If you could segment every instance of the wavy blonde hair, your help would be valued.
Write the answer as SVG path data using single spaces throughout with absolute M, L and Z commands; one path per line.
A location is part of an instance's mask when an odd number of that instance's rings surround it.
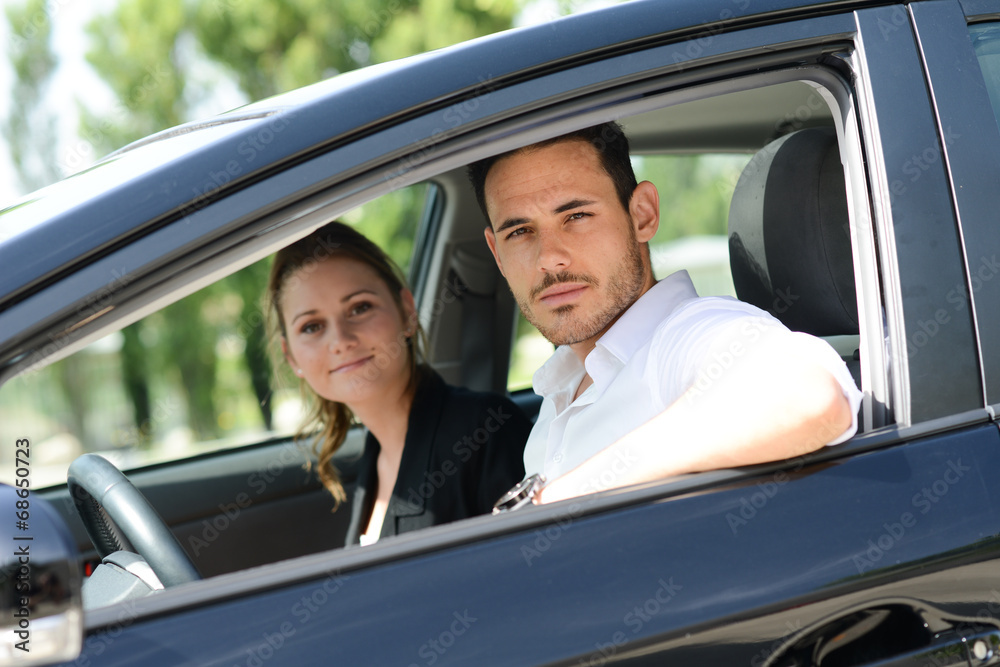
M 288 336 L 282 313 L 282 298 L 285 290 L 294 277 L 333 257 L 349 257 L 370 266 L 389 289 L 405 322 L 406 318 L 401 292 L 408 287 L 401 270 L 381 248 L 353 228 L 335 220 L 276 253 L 271 268 L 265 300 L 265 305 L 276 368 L 285 365 L 280 342 Z M 316 394 L 303 379 L 297 378 L 303 396 L 311 405 L 308 415 L 296 434 L 296 441 L 314 433 L 313 448 L 317 458 L 317 469 L 320 480 L 333 497 L 335 510 L 347 498 L 338 472 L 331 461 L 343 443 L 350 428 L 355 422 L 355 417 L 347 405 L 326 399 Z M 405 339 L 409 362 L 409 389 L 414 389 L 425 367 L 422 354 L 424 335 L 418 319 L 412 336 Z

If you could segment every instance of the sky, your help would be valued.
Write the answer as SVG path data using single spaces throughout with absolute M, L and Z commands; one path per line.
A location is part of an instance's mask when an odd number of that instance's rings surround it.
M 59 152 L 61 165 L 74 165 L 73 169 L 66 168 L 64 175 L 79 170 L 100 156 L 87 154 L 87 144 L 77 139 L 78 117 L 78 101 L 84 100 L 91 109 L 112 108 L 114 100 L 110 92 L 85 61 L 87 46 L 84 27 L 95 15 L 107 12 L 116 4 L 116 0 L 49 0 L 47 8 L 54 27 L 53 42 L 59 62 L 47 99 L 50 108 L 58 110 L 60 143 Z M 10 39 L 6 15 L 0 16 L 0 118 L 7 118 L 9 105 L 16 103 L 10 91 L 13 76 L 7 59 L 7 49 Z M 0 210 L 24 195 L 14 172 L 6 140 L 0 135 Z M 558 15 L 554 0 L 536 0 L 523 11 L 516 21 L 518 25 L 542 23 Z M 221 93 L 208 103 L 199 116 L 222 112 L 244 103 L 235 87 L 220 86 Z M 573 11 L 585 11 L 601 6 L 613 4 L 614 0 L 578 0 Z M 0 0 L 0 10 L 12 4 L 20 4 L 19 0 Z

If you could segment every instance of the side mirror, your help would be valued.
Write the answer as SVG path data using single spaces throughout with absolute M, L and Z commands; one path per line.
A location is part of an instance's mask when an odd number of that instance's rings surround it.
M 83 637 L 82 576 L 78 553 L 67 528 L 58 514 L 47 502 L 30 494 L 27 488 L 16 488 L 2 483 L 0 487 L 0 665 L 41 665 L 73 660 L 81 654 Z

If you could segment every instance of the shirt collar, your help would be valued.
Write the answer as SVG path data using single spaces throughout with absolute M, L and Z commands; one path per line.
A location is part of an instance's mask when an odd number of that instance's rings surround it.
M 632 355 L 650 339 L 658 325 L 676 309 L 684 301 L 698 296 L 686 270 L 682 270 L 671 274 L 658 282 L 629 307 L 597 342 L 597 346 L 605 349 L 623 364 L 628 362 Z
M 560 391 L 564 391 L 569 387 L 575 389 L 583 378 L 585 370 L 575 354 L 569 346 L 564 345 L 558 347 L 553 354 L 535 373 L 533 377 L 533 389 L 539 396 L 548 397 Z
M 629 307 L 598 341 L 595 352 L 603 348 L 624 365 L 631 357 L 652 335 L 658 325 L 685 300 L 698 296 L 686 270 L 681 270 L 670 275 L 658 282 Z M 549 397 L 561 391 L 575 390 L 587 371 L 568 346 L 560 346 L 554 353 L 536 372 L 533 377 L 534 392 L 544 397 Z

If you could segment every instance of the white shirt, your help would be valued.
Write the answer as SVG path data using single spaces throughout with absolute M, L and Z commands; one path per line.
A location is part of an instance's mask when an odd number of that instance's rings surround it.
M 699 297 L 686 271 L 679 271 L 656 283 L 629 308 L 598 341 L 582 365 L 569 346 L 560 346 L 533 377 L 534 390 L 544 398 L 541 409 L 524 451 L 525 474 L 542 472 L 549 481 L 565 474 L 664 410 L 690 388 L 708 388 L 765 329 L 781 328 L 790 336 L 805 336 L 822 344 L 809 346 L 810 352 L 838 380 L 854 414 L 850 428 L 829 444 L 844 442 L 856 432 L 858 410 L 862 396 L 842 359 L 828 344 L 803 333 L 790 332 L 776 319 L 760 309 L 729 297 Z M 574 402 L 573 397 L 586 372 L 594 382 Z

